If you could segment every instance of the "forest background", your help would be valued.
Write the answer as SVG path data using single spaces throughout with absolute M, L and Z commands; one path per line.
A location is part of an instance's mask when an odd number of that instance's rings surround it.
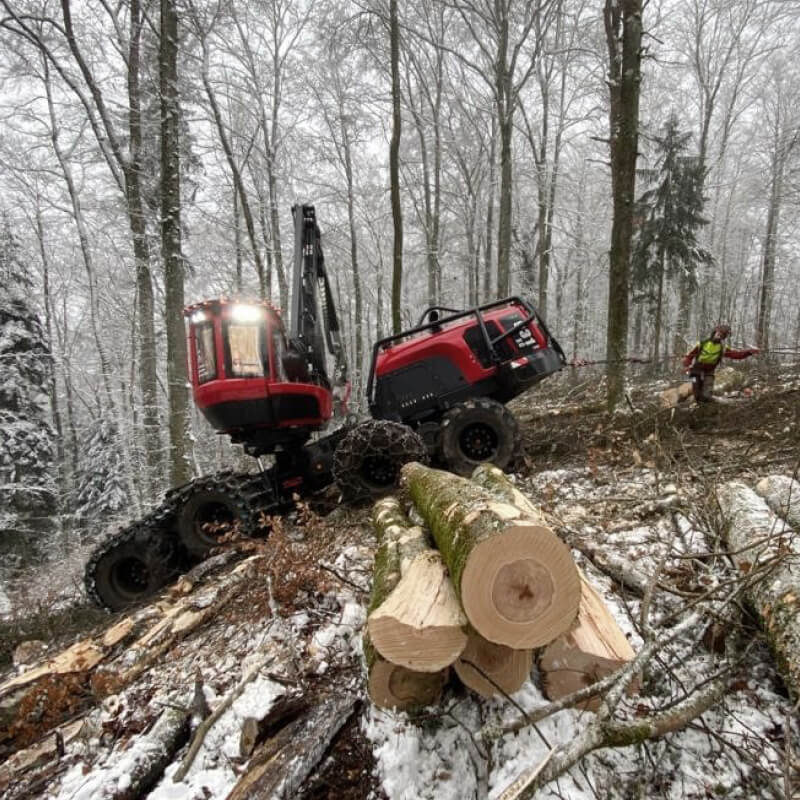
M 0 483 L 2 548 L 24 562 L 56 534 L 65 545 L 84 530 L 144 512 L 168 486 L 236 463 L 241 457 L 192 410 L 186 387 L 183 304 L 217 295 L 264 296 L 286 310 L 291 273 L 291 204 L 314 203 L 345 333 L 356 404 L 361 403 L 371 343 L 398 324 L 412 325 L 427 304 L 463 307 L 517 291 L 532 298 L 571 359 L 607 360 L 612 389 L 625 356 L 646 359 L 651 370 L 678 373 L 677 356 L 721 319 L 734 325 L 734 344 L 762 347 L 768 360 L 800 343 L 796 208 L 800 104 L 798 3 L 754 0 L 675 0 L 592 3 L 584 0 L 407 2 L 267 0 L 208 2 L 0 0 Z M 619 182 L 613 147 L 622 132 L 614 100 L 626 78 L 640 96 L 632 149 L 638 153 L 635 197 L 622 198 L 634 239 L 621 276 L 614 273 L 612 185 Z M 612 323 L 622 325 L 621 346 L 611 348 Z M 632 49 L 632 71 L 617 58 Z M 391 180 L 390 154 L 397 154 L 396 182 Z

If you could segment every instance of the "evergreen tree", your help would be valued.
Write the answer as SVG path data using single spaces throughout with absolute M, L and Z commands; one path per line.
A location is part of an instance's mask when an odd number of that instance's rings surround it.
M 56 509 L 56 486 L 54 478 L 55 434 L 49 422 L 49 386 L 52 379 L 52 363 L 42 326 L 32 302 L 33 284 L 20 258 L 20 249 L 5 212 L 0 219 L 0 388 L 0 550 L 7 565 L 10 557 L 19 564 L 45 552 L 55 526 L 52 517 Z
M 81 470 L 78 482 L 76 502 L 76 510 L 79 517 L 86 520 L 99 518 L 105 520 L 117 515 L 128 506 L 129 498 L 123 475 L 122 455 L 114 425 L 107 419 L 101 418 L 94 421 L 88 434 L 88 441 L 82 462 L 85 466 Z
M 640 221 L 632 261 L 632 287 L 642 300 L 649 302 L 654 318 L 653 355 L 658 358 L 661 342 L 665 280 L 678 280 L 680 294 L 679 317 L 685 327 L 690 294 L 696 289 L 698 268 L 711 262 L 711 254 L 699 245 L 697 237 L 698 230 L 709 222 L 703 216 L 704 200 L 703 191 L 705 168 L 700 160 L 685 155 L 692 134 L 680 132 L 677 118 L 673 113 L 665 125 L 663 135 L 655 138 L 658 161 L 655 169 L 640 172 L 650 186 L 637 201 L 637 217 Z

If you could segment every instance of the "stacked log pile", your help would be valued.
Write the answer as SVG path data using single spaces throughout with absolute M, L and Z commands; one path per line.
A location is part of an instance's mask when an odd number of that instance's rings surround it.
M 375 561 L 372 599 L 364 639 L 371 699 L 377 706 L 410 709 L 435 703 L 447 679 L 450 665 L 465 685 L 484 697 L 513 693 L 528 679 L 537 656 L 546 694 L 554 700 L 598 681 L 633 658 L 633 650 L 609 611 L 578 569 L 567 546 L 555 534 L 540 511 L 514 487 L 501 470 L 490 466 L 478 467 L 471 481 L 412 462 L 403 468 L 403 487 L 430 535 L 408 519 L 398 498 L 386 498 L 375 505 L 373 520 L 380 544 Z

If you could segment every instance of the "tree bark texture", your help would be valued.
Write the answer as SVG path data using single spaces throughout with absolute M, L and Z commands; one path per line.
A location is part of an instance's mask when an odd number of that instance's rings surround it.
M 795 532 L 800 532 L 800 482 L 786 475 L 773 475 L 760 480 L 756 486 L 756 490 L 764 499 L 772 511 L 787 521 Z
M 609 283 L 607 340 L 608 382 L 607 399 L 610 410 L 619 402 L 623 395 L 627 346 L 631 245 L 634 210 L 641 70 L 642 0 L 605 0 L 604 20 L 609 60 L 608 82 L 610 95 L 609 117 L 610 123 L 610 151 L 613 201 L 613 217 L 609 258 Z
M 179 132 L 180 112 L 178 94 L 178 16 L 174 0 L 161 0 L 160 50 L 159 55 L 161 115 L 161 245 L 164 264 L 165 300 L 170 451 L 170 482 L 172 486 L 184 484 L 191 478 L 190 460 L 187 452 L 190 430 L 189 398 L 187 388 L 187 345 L 183 319 L 184 297 L 184 265 L 181 242 L 180 150 Z
M 793 541 L 793 533 L 770 509 L 764 499 L 743 483 L 729 482 L 718 488 L 717 495 L 720 508 L 727 522 L 725 527 L 727 544 L 735 564 L 748 583 L 746 596 L 758 614 L 782 675 L 794 701 L 800 696 L 800 573 L 797 569 L 798 550 Z
M 358 698 L 349 694 L 334 696 L 327 696 L 308 714 L 291 722 L 257 749 L 251 760 L 247 771 L 228 795 L 226 800 L 294 800 L 299 794 L 300 787 L 320 761 L 334 738 L 355 711 Z
M 399 56 L 400 38 L 397 0 L 390 0 L 390 48 L 392 96 L 392 131 L 390 147 L 390 183 L 393 226 L 393 261 L 391 305 L 392 309 L 392 330 L 395 335 L 402 330 L 401 307 L 402 302 L 403 252 L 403 226 L 400 187 L 399 154 L 402 122 L 401 111 L 401 96 L 399 70 Z

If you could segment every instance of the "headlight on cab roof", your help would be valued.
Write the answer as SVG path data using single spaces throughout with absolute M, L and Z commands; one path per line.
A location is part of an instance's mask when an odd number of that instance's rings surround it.
M 231 312 L 231 318 L 237 322 L 257 322 L 263 318 L 264 311 L 262 307 L 253 305 L 241 304 L 232 305 Z

